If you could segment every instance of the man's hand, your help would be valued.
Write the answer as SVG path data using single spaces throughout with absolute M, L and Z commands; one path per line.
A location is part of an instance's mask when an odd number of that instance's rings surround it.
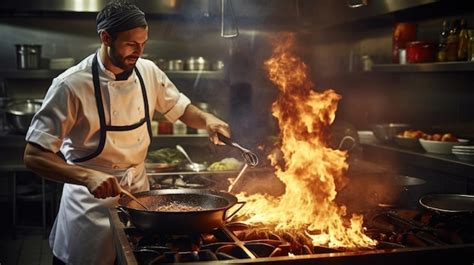
M 99 174 L 89 178 L 86 186 L 90 192 L 94 197 L 102 199 L 109 197 L 114 197 L 120 194 L 121 188 L 115 176 L 104 174 Z
M 231 137 L 231 134 L 229 125 L 215 116 L 209 113 L 203 111 L 199 109 L 195 106 L 190 103 L 185 110 L 184 114 L 179 119 L 192 128 L 204 128 L 208 131 L 211 142 L 215 144 L 224 144 L 218 138 L 217 133 L 220 133 L 225 136 L 229 138 Z
M 213 143 L 217 145 L 218 144 L 222 145 L 225 144 L 221 142 L 218 138 L 217 133 L 219 133 L 229 138 L 230 138 L 231 134 L 229 125 L 223 121 L 212 115 L 208 115 L 208 117 L 206 117 L 206 128 L 209 134 L 210 139 Z

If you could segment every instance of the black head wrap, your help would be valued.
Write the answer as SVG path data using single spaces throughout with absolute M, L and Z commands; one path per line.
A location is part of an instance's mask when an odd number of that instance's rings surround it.
M 116 1 L 108 4 L 105 8 L 101 10 L 97 16 L 96 20 L 97 28 L 97 32 L 99 33 L 104 30 L 110 33 L 115 33 L 129 30 L 134 28 L 143 26 L 147 26 L 145 15 L 139 8 L 132 4 L 127 2 L 120 1 Z

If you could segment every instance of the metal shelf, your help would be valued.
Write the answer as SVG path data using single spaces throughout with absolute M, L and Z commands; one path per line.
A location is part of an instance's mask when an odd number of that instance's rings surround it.
M 371 72 L 457 72 L 474 71 L 474 62 L 440 62 L 438 63 L 429 63 L 407 64 L 374 64 L 372 67 Z
M 52 79 L 56 77 L 60 74 L 66 70 L 38 69 L 23 70 L 13 69 L 0 69 L 0 78 L 7 79 Z M 224 78 L 224 71 L 164 71 L 168 76 L 173 79 L 198 79 L 198 78 L 214 80 L 219 80 Z

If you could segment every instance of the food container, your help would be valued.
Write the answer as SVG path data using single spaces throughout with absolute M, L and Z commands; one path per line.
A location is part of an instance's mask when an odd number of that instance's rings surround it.
M 421 63 L 434 62 L 436 57 L 436 45 L 431 43 L 423 42 L 419 41 L 416 41 L 412 42 L 408 42 L 406 45 L 406 61 L 409 63 Z
M 193 58 L 195 57 L 190 57 L 186 62 L 185 66 L 185 70 L 194 71 L 199 71 L 210 70 L 210 66 L 209 61 L 203 58 L 204 57 Z
M 451 154 L 453 146 L 468 145 L 469 141 L 465 139 L 458 139 L 458 141 L 451 142 L 445 141 L 437 141 L 431 140 L 419 139 L 421 145 L 426 151 L 430 153 L 443 154 Z
M 182 60 L 178 59 L 174 60 L 172 60 L 168 61 L 168 70 L 171 71 L 182 71 L 184 69 L 184 65 Z
M 40 68 L 41 56 L 41 45 L 16 44 L 17 68 L 20 69 L 38 69 Z
M 30 125 L 32 119 L 34 115 L 40 108 L 42 104 L 42 99 L 26 99 L 24 100 L 16 100 L 11 102 L 7 104 L 6 111 L 5 110 L 7 120 L 11 126 L 17 133 L 26 134 Z

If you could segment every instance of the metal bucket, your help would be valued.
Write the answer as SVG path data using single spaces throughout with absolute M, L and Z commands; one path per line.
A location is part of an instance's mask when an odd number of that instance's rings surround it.
M 18 69 L 39 69 L 40 67 L 41 55 L 41 45 L 16 44 L 17 66 Z

